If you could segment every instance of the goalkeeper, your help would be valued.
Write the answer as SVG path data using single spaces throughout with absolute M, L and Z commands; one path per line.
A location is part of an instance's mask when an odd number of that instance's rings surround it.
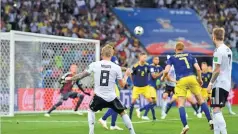
M 60 93 L 60 98 L 58 102 L 54 105 L 52 107 L 45 115 L 46 117 L 50 117 L 50 113 L 58 107 L 62 105 L 63 101 L 65 101 L 69 98 L 73 98 L 73 99 L 77 98 L 79 99 L 74 110 L 76 114 L 82 115 L 82 113 L 77 111 L 84 98 L 84 95 L 80 93 L 76 92 L 72 90 L 73 86 L 76 84 L 81 91 L 85 94 L 90 96 L 90 94 L 84 91 L 81 84 L 80 85 L 79 81 L 65 81 L 65 78 L 68 77 L 73 77 L 77 72 L 78 66 L 76 64 L 72 64 L 70 67 L 70 72 L 69 72 L 65 74 L 59 79 L 59 83 L 61 84 Z

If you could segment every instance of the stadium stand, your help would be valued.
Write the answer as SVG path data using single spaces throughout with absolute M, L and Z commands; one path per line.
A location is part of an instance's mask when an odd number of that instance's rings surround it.
M 131 65 L 133 60 L 136 56 L 136 52 L 144 50 L 139 47 L 138 41 L 131 40 L 128 44 L 128 40 L 125 34 L 129 34 L 112 13 L 105 2 L 97 3 L 91 0 L 86 3 L 84 1 L 76 0 L 71 0 L 62 2 L 61 4 L 59 0 L 53 0 L 45 1 L 47 0 L 35 1 L 24 1 L 16 3 L 10 2 L 12 1 L 3 0 L 1 5 L 3 9 L 1 13 L 2 14 L 1 27 L 2 32 L 13 30 L 17 30 L 37 33 L 48 34 L 80 38 L 86 38 L 97 39 L 101 40 L 102 45 L 106 42 L 113 42 L 116 44 L 125 42 L 124 51 L 118 51 L 117 52 L 117 56 L 119 59 L 122 66 Z M 131 59 L 128 61 L 125 59 Z M 119 49 L 123 50 L 123 48 Z
M 166 8 L 192 8 L 197 12 L 208 31 L 211 32 L 211 29 L 216 26 L 224 25 L 226 30 L 226 41 L 231 47 L 234 54 L 234 60 L 238 61 L 238 10 L 237 12 L 238 2 L 234 0 L 224 1 L 220 0 L 212 2 L 205 0 L 163 0 L 149 0 L 145 2 L 142 0 L 110 0 L 109 3 L 104 0 L 69 0 L 61 2 L 58 0 L 39 0 L 35 1 L 27 0 L 19 2 L 15 2 L 11 0 L 1 0 L 1 10 L 1 31 L 4 32 L 12 30 L 17 30 L 37 33 L 48 34 L 80 38 L 88 38 L 101 40 L 102 44 L 109 42 L 113 42 L 117 45 L 121 43 L 124 45 L 116 49 L 116 53 L 122 66 L 126 66 L 131 65 L 136 57 L 136 52 L 141 51 L 145 51 L 139 46 L 139 42 L 132 38 L 130 34 L 111 11 L 110 7 L 143 7 Z

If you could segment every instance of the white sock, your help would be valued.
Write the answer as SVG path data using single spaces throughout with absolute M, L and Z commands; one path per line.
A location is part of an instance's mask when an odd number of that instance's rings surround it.
M 226 103 L 227 109 L 228 107 L 229 112 L 232 112 L 232 109 L 231 104 L 228 100 Z
M 202 113 L 201 110 L 201 105 L 198 110 L 198 113 Z
M 130 134 L 135 134 L 135 132 L 131 121 L 128 115 L 127 114 L 123 114 L 125 115 L 122 115 L 122 118 L 124 123 L 129 130 L 130 132 Z
M 215 113 L 213 114 L 214 124 L 214 134 L 220 134 L 221 131 L 221 134 L 227 134 L 226 123 L 223 116 L 221 112 L 217 112 L 219 113 Z
M 89 110 L 88 113 L 88 118 L 89 130 L 89 134 L 94 134 L 94 130 L 95 118 L 95 113 L 93 111 Z
M 214 129 L 214 134 L 220 134 L 219 123 L 218 125 L 217 117 L 216 119 L 214 114 L 213 113 L 213 117 Z
M 165 112 L 168 101 L 168 99 L 163 99 L 162 104 L 162 114 L 166 113 Z

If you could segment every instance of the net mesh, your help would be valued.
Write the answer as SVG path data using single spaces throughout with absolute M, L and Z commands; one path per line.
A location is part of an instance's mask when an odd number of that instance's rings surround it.
M 10 61 L 10 41 L 8 40 L 1 40 L 0 53 L 0 115 L 7 115 L 9 112 L 9 81 L 9 77 L 10 65 L 9 67 Z
M 16 90 L 18 97 L 18 101 L 17 105 L 18 107 L 18 111 L 44 111 L 48 110 L 51 106 L 57 102 L 60 95 L 59 92 L 59 88 L 58 79 L 65 73 L 67 73 L 71 64 L 75 63 L 79 66 L 78 71 L 79 72 L 83 71 L 91 62 L 95 61 L 95 55 L 96 47 L 95 43 L 68 43 L 46 42 L 22 42 L 16 41 L 15 44 L 16 44 L 15 49 L 16 56 L 15 63 L 16 61 L 15 72 L 15 84 Z M 70 110 L 74 109 L 77 99 L 74 100 L 68 99 L 57 110 Z M 91 89 L 93 86 L 92 77 L 87 77 L 81 81 L 85 89 Z M 87 110 L 90 98 L 86 95 L 79 109 L 80 110 Z M 79 92 L 76 87 L 74 87 L 75 91 Z
M 70 64 L 78 64 L 78 72 L 82 72 L 88 65 L 96 60 L 96 50 L 99 42 L 81 39 L 75 39 L 53 36 L 47 36 L 36 34 L 17 32 L 13 32 L 13 36 L 8 33 L 5 34 L 1 41 L 0 52 L 0 115 L 10 115 L 10 95 L 10 85 L 14 83 L 14 92 L 15 90 L 14 99 L 14 112 L 42 112 L 46 111 L 56 103 L 60 97 L 58 80 L 61 76 L 69 71 Z M 14 59 L 15 69 L 14 71 L 15 83 L 10 82 L 10 46 L 11 42 L 12 40 L 15 48 L 15 55 Z M 56 111 L 64 112 L 73 110 L 78 100 L 67 99 Z M 90 76 L 81 81 L 85 90 L 88 92 L 92 92 L 93 85 L 92 76 Z M 78 110 L 87 110 L 92 96 L 85 96 Z M 80 92 L 76 86 L 72 88 L 77 92 Z M 13 39 L 9 40 L 11 36 Z

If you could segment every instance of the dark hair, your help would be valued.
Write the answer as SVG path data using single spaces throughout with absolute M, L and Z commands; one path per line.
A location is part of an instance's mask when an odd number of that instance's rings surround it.
M 138 55 L 140 56 L 147 55 L 146 53 L 142 52 Z

